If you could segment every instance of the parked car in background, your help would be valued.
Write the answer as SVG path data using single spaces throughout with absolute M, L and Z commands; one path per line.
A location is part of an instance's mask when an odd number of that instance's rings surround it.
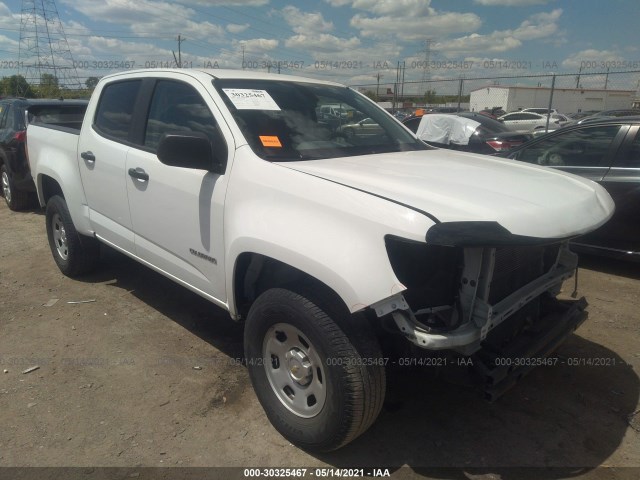
M 533 107 L 529 108 L 525 108 L 518 111 L 523 112 L 528 112 L 537 113 L 543 115 L 552 114 L 558 114 L 561 113 L 556 110 L 552 108 L 552 109 L 541 107 Z
M 526 131 L 530 132 L 536 130 L 545 130 L 547 125 L 547 115 L 530 112 L 514 112 L 508 113 L 498 118 L 510 131 Z M 562 125 L 568 122 L 568 120 L 565 116 L 558 114 L 551 114 L 548 124 L 550 130 L 554 130 L 558 128 Z
M 357 122 L 346 124 L 339 127 L 336 132 L 347 137 L 376 135 L 384 133 L 383 128 L 376 122 L 370 118 L 365 118 Z
M 574 240 L 574 245 L 579 251 L 617 256 L 640 261 L 640 116 L 603 119 L 600 122 L 569 126 L 531 141 L 508 153 L 498 155 L 529 163 L 547 166 L 579 175 L 600 183 L 611 195 L 616 205 L 616 210 L 611 220 L 599 229 Z
M 590 116 L 591 116 L 596 114 L 600 112 L 596 110 L 588 110 L 590 111 L 573 112 L 575 113 L 566 114 L 570 121 L 574 121 Z
M 478 112 L 479 113 L 483 115 L 489 116 L 490 118 L 497 119 L 498 117 L 503 115 L 507 113 L 506 111 L 501 108 L 503 107 L 494 107 L 490 109 L 484 109 Z
M 33 99 L 13 98 L 0 99 L 0 173 L 1 193 L 11 210 L 21 210 L 28 206 L 30 198 L 35 192 L 35 186 L 32 179 L 26 154 L 26 133 L 27 123 L 36 116 L 43 123 L 54 124 L 63 127 L 70 122 L 76 121 L 78 126 L 81 122 L 88 102 L 83 100 Z M 27 108 L 32 108 L 33 112 L 26 117 Z
M 473 112 L 461 112 L 456 114 L 444 115 L 426 115 L 422 117 L 412 117 L 404 120 L 403 124 L 416 134 L 422 121 L 426 130 L 426 124 L 438 122 L 441 117 L 447 118 L 468 120 L 467 125 L 470 125 L 467 143 L 459 144 L 449 141 L 442 143 L 419 136 L 420 139 L 432 145 L 440 147 L 485 154 L 492 154 L 509 150 L 524 143 L 532 138 L 531 134 L 511 131 L 500 122 L 485 115 Z M 439 128 L 455 129 L 456 125 L 452 122 L 447 122 Z M 451 131 L 447 137 L 451 140 Z M 462 121 L 459 128 L 463 128 Z
M 424 109 L 425 113 L 456 113 L 465 111 L 464 109 L 457 107 L 428 107 Z
M 616 110 L 609 110 L 601 111 L 585 117 L 581 118 L 574 123 L 579 124 L 597 122 L 605 118 L 613 118 L 633 116 L 640 116 L 640 109 L 620 109 Z

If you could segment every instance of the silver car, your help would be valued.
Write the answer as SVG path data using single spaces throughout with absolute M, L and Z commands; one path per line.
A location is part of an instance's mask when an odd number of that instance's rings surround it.
M 537 130 L 545 130 L 547 123 L 547 115 L 530 112 L 523 112 L 520 111 L 508 113 L 498 118 L 509 130 L 516 131 L 522 131 L 531 132 Z M 551 114 L 549 121 L 549 130 L 555 130 L 569 121 L 565 116 L 558 114 Z

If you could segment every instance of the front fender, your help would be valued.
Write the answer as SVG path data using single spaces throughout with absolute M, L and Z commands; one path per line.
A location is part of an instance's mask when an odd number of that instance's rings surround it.
M 425 233 L 433 223 L 431 219 L 409 208 L 375 196 L 259 159 L 245 150 L 235 161 L 226 202 L 225 225 L 225 239 L 227 264 L 226 283 L 228 292 L 234 292 L 234 265 L 241 254 L 246 252 L 257 253 L 294 267 L 324 283 L 339 295 L 352 313 L 405 290 L 405 286 L 397 279 L 390 264 L 385 245 L 385 235 L 392 235 L 423 242 Z M 230 310 L 235 313 L 234 295 L 230 295 Z

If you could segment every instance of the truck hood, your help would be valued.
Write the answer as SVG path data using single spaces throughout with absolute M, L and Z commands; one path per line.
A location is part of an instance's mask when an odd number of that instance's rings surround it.
M 436 222 L 496 222 L 514 235 L 551 239 L 572 237 L 586 233 L 605 223 L 613 214 L 614 204 L 610 196 L 601 186 L 587 179 L 548 168 L 500 158 L 458 152 L 442 149 L 425 151 L 406 152 L 280 163 L 281 166 L 330 181 L 399 203 L 427 214 Z

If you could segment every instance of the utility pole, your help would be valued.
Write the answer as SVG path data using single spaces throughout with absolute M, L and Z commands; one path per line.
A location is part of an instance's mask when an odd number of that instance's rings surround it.
M 582 69 L 582 66 L 580 66 L 576 81 L 576 89 L 580 88 L 579 85 L 580 81 L 580 77 Z
M 182 68 L 181 51 L 181 43 L 185 41 L 185 39 L 179 34 L 177 38 L 178 46 L 178 55 L 177 59 L 174 51 L 172 51 L 174 57 L 174 61 L 175 61 L 178 68 Z
M 402 100 L 403 105 L 404 107 L 404 91 L 405 75 L 406 65 L 406 61 L 403 61 L 402 68 L 401 88 L 400 92 L 400 96 Z
M 242 68 L 244 71 L 245 67 L 245 44 L 243 43 L 241 43 L 242 55 Z
M 605 78 L 604 90 L 607 90 L 608 83 L 609 69 L 608 67 L 607 70 Z
M 379 73 L 381 72 L 378 72 L 376 76 L 377 80 L 376 98 L 376 101 L 379 101 L 379 90 L 380 78 L 384 76 Z

